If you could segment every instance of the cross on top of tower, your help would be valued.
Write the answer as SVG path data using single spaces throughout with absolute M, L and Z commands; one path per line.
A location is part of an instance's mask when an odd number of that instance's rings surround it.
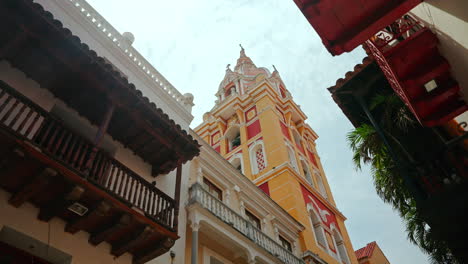
M 251 59 L 247 56 L 246 55 L 245 50 L 241 44 L 239 44 L 240 48 L 241 48 L 240 52 L 240 56 L 237 61 L 237 63 L 234 70 L 239 73 L 241 73 L 244 71 L 240 68 L 244 65 L 247 65 L 251 67 L 256 67 Z
M 245 50 L 242 45 L 243 44 L 239 44 L 240 48 L 241 48 L 240 55 L 242 57 L 246 57 Z

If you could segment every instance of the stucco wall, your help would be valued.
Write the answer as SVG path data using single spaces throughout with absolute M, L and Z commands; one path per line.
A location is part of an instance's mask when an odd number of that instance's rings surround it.
M 369 264 L 391 264 L 385 256 L 383 252 L 380 248 L 379 246 L 376 246 L 372 255 L 369 260 Z
M 95 247 L 88 243 L 89 234 L 85 232 L 81 231 L 73 235 L 64 231 L 65 226 L 65 222 L 57 218 L 53 218 L 49 223 L 36 220 L 39 210 L 32 205 L 28 203 L 23 204 L 20 208 L 16 208 L 8 204 L 7 201 L 11 195 L 0 188 L 0 229 L 6 226 L 25 234 L 46 244 L 50 241 L 50 246 L 54 247 L 72 256 L 72 264 L 106 264 L 110 263 L 121 264 L 131 264 L 132 256 L 127 253 L 116 259 L 110 253 L 110 245 L 104 242 Z

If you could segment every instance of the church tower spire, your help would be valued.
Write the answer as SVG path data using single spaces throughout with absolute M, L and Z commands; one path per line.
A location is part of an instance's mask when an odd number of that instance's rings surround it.
M 246 56 L 245 50 L 241 44 L 239 44 L 240 48 L 241 48 L 240 52 L 240 56 L 237 61 L 237 63 L 234 70 L 239 73 L 242 74 L 250 69 L 252 69 L 256 68 L 255 64 L 253 62 L 250 57 Z
M 245 50 L 242 45 L 239 45 L 241 49 L 239 57 L 233 72 L 230 68 L 230 64 L 227 65 L 225 75 L 218 88 L 216 95 L 218 99 L 217 104 L 222 102 L 226 99 L 233 95 L 237 95 L 242 96 L 255 89 L 265 80 L 268 80 L 269 84 L 276 90 L 284 95 L 286 94 L 283 83 L 276 68 L 272 74 L 267 68 L 261 67 L 257 67 L 253 62 L 251 58 L 247 56 Z
M 247 55 L 244 49 L 241 45 L 240 55 L 233 71 L 228 66 L 217 93 L 218 100 L 214 108 L 204 115 L 204 122 L 194 130 L 236 168 L 297 219 L 305 228 L 301 237 L 301 243 L 297 246 L 308 263 L 323 263 L 314 258 L 318 255 L 329 264 L 358 264 L 344 224 L 345 217 L 337 209 L 316 149 L 315 141 L 318 137 L 314 130 L 306 123 L 307 117 L 293 100 L 280 77 L 278 70 L 273 65 L 273 73 L 263 67 L 257 67 Z M 288 241 L 284 236 L 277 239 Z M 256 215 L 261 220 L 265 215 Z

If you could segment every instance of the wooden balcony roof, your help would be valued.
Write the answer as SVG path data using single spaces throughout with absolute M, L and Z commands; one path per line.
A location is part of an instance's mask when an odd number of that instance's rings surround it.
M 365 57 L 361 63 L 356 65 L 352 71 L 348 71 L 343 78 L 338 79 L 335 85 L 328 88 L 328 89 L 331 94 L 333 99 L 353 125 L 356 127 L 360 126 L 362 123 L 367 121 L 365 114 L 356 99 L 354 95 L 359 94 L 367 98 L 375 95 L 375 91 L 372 91 L 372 88 L 379 87 L 385 87 L 390 89 L 390 85 L 389 85 L 380 69 L 373 59 L 369 57 Z
M 53 15 L 31 0 L 7 0 L 0 2 L 0 14 L 2 18 L 2 33 L 0 37 L 0 59 L 5 59 L 22 71 L 30 78 L 36 81 L 92 123 L 99 126 L 104 118 L 105 109 L 110 102 L 116 107 L 108 128 L 107 133 L 115 139 L 121 142 L 153 166 L 153 175 L 168 173 L 181 164 L 191 159 L 199 153 L 199 144 L 166 114 L 146 97 L 131 83 L 103 58 L 99 56 L 77 37 L 64 27 L 60 21 L 54 19 Z

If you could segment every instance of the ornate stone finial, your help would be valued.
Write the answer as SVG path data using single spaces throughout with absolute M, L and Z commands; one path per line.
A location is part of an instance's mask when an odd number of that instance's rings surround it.
M 183 95 L 183 99 L 182 100 L 185 107 L 190 113 L 194 105 L 193 100 L 194 102 L 194 98 L 193 94 L 189 93 L 187 93 Z
M 123 36 L 125 43 L 126 41 L 128 45 L 132 45 L 135 39 L 134 35 L 130 32 L 125 32 L 121 35 Z
M 245 57 L 246 56 L 245 51 L 245 50 L 241 44 L 239 44 L 239 45 L 241 49 L 240 53 L 241 57 Z
M 226 69 L 227 70 L 231 70 L 230 67 L 231 64 L 227 64 Z

